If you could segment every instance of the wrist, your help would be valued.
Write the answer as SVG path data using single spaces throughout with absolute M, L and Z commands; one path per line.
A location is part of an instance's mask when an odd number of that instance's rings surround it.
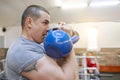
M 73 35 L 79 36 L 79 33 L 77 31 L 73 30 L 72 29 L 71 37 L 75 36 Z
M 71 33 L 71 37 L 75 35 L 74 32 L 74 30 L 72 30 Z

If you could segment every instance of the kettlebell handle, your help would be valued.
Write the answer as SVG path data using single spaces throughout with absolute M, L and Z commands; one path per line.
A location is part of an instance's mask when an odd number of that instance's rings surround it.
M 71 37 L 71 39 L 74 45 L 79 39 L 80 38 L 76 35 L 75 35 Z
M 74 34 L 71 38 L 73 44 L 74 44 L 79 40 L 79 36 L 75 35 Z M 51 32 L 55 30 L 60 30 L 57 28 L 53 28 L 48 31 Z

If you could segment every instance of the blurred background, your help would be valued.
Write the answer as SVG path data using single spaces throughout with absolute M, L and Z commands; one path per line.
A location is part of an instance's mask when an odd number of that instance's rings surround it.
M 120 78 L 120 35 L 120 0 L 0 0 L 0 60 L 6 59 L 5 58 L 6 54 L 9 47 L 20 35 L 21 33 L 21 16 L 25 8 L 30 5 L 40 5 L 46 8 L 50 13 L 51 18 L 50 25 L 52 27 L 54 27 L 58 22 L 63 21 L 72 26 L 72 28 L 78 32 L 80 36 L 80 40 L 74 45 L 76 55 L 81 56 L 85 53 L 89 51 L 95 52 L 95 56 L 99 56 L 101 58 L 97 58 L 99 66 L 99 71 L 100 73 L 109 74 L 113 74 L 112 78 L 106 77 L 101 77 L 101 80 L 119 80 Z M 1 61 L 0 67 L 0 71 L 4 70 L 2 62 Z M 79 65 L 81 65 L 81 61 L 78 60 Z

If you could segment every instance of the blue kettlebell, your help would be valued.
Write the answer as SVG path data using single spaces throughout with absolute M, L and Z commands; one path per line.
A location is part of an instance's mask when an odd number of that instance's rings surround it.
M 57 58 L 62 58 L 68 55 L 71 50 L 72 50 L 73 44 L 74 43 L 78 41 L 78 36 L 73 36 L 72 39 L 69 35 L 69 34 L 62 30 L 56 29 L 50 29 L 48 32 L 48 33 L 44 41 L 44 47 L 47 55 L 53 58 L 59 59 Z

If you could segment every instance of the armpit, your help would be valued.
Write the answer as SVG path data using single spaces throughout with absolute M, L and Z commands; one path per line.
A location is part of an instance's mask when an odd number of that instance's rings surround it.
M 38 62 L 35 62 L 31 64 L 24 69 L 23 72 L 29 72 L 33 70 L 37 71 L 36 67 L 36 63 Z

